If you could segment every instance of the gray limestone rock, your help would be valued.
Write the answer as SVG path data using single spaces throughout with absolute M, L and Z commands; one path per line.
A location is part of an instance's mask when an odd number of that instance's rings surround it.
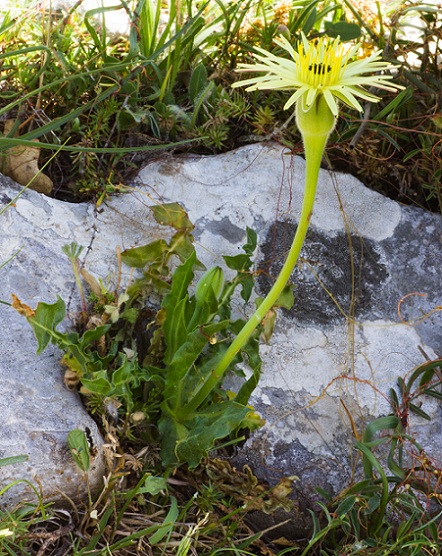
M 249 464 L 259 477 L 273 484 L 284 476 L 297 475 L 296 495 L 304 508 L 313 506 L 316 499 L 315 488 L 319 486 L 333 495 L 350 482 L 357 468 L 358 456 L 354 448 L 354 428 L 360 435 L 365 425 L 376 417 L 390 414 L 389 389 L 396 386 L 398 376 L 406 378 L 416 366 L 442 355 L 441 296 L 442 218 L 416 208 L 403 206 L 368 189 L 352 176 L 322 170 L 310 229 L 297 267 L 293 274 L 295 302 L 291 311 L 280 311 L 274 336 L 261 350 L 264 363 L 262 379 L 252 398 L 253 405 L 266 421 L 265 427 L 254 435 L 238 450 L 234 460 L 237 465 Z M 220 254 L 236 254 L 245 238 L 246 225 L 258 231 L 260 250 L 257 263 L 257 287 L 259 294 L 264 295 L 279 272 L 292 240 L 301 206 L 304 177 L 304 161 L 276 145 L 253 145 L 216 157 L 186 157 L 168 160 L 146 167 L 139 175 L 141 182 L 153 188 L 160 199 L 182 202 L 196 226 L 201 258 L 207 265 L 222 264 Z M 431 423 L 410 414 L 409 431 L 436 460 L 440 461 L 442 407 L 439 402 L 431 398 L 423 398 L 422 409 L 432 417 Z M 305 531 L 304 524 L 298 520 L 299 532 Z M 248 314 L 252 307 L 239 307 Z
M 0 397 L 0 459 L 20 455 L 29 456 L 25 463 L 0 467 L 0 490 L 14 481 L 21 481 L 0 496 L 0 506 L 10 507 L 24 500 L 36 501 L 36 497 L 30 483 L 40 492 L 44 500 L 66 501 L 66 497 L 73 499 L 82 498 L 87 491 L 86 479 L 76 468 L 67 445 L 67 434 L 74 429 L 89 429 L 96 451 L 88 478 L 89 487 L 93 490 L 100 486 L 105 472 L 105 461 L 101 438 L 97 426 L 85 410 L 79 397 L 65 388 L 63 380 L 64 370 L 60 363 L 61 354 L 54 348 L 49 348 L 40 356 L 36 356 L 37 343 L 26 320 L 10 307 L 2 303 L 0 307 L 1 314 L 0 343 L 0 382 L 2 386 Z M 116 276 L 116 248 L 118 244 L 123 247 L 148 239 L 143 238 L 149 225 L 150 211 L 144 206 L 142 219 L 140 213 L 141 201 L 133 199 L 138 211 L 136 219 L 131 221 L 131 206 L 125 207 L 123 218 L 117 208 L 124 202 L 124 196 L 102 214 L 94 211 L 93 205 L 66 203 L 54 200 L 29 190 L 16 198 L 21 189 L 11 180 L 0 175 L 0 250 L 2 257 L 0 300 L 11 303 L 11 293 L 33 308 L 41 301 L 54 303 L 58 294 L 68 305 L 69 314 L 72 318 L 81 308 L 70 263 L 62 251 L 62 246 L 75 242 L 85 247 L 93 245 L 87 260 L 89 270 L 106 280 Z M 148 235 L 158 233 L 158 225 L 151 224 Z M 14 199 L 13 205 L 3 210 Z
M 27 321 L 11 308 L 1 304 L 0 379 L 2 386 L 0 398 L 0 458 L 27 454 L 29 459 L 24 463 L 0 467 L 0 489 L 4 488 L 13 481 L 21 481 L 1 496 L 0 505 L 10 507 L 23 500 L 36 501 L 36 496 L 27 481 L 31 482 L 45 500 L 61 500 L 61 492 L 73 499 L 81 498 L 87 492 L 85 479 L 75 466 L 67 447 L 67 435 L 70 430 L 88 427 L 98 452 L 89 475 L 90 484 L 94 489 L 100 484 L 104 471 L 104 462 L 99 433 L 95 424 L 83 408 L 79 399 L 64 388 L 62 369 L 59 362 L 60 354 L 54 349 L 48 349 L 41 357 L 36 357 L 36 342 Z M 88 208 L 57 203 L 35 192 L 28 191 L 0 216 L 0 248 L 4 265 L 1 269 L 0 300 L 10 303 L 12 293 L 33 307 L 40 301 L 53 302 L 58 293 L 67 299 L 72 292 L 74 283 L 68 261 L 61 251 L 61 246 L 74 240 L 76 230 L 84 227 Z M 0 176 L 0 199 L 2 211 L 21 189 L 10 180 Z
M 378 416 L 391 413 L 387 391 L 426 359 L 442 355 L 441 312 L 441 281 L 438 264 L 442 257 L 442 217 L 402 206 L 364 187 L 355 177 L 323 170 L 320 174 L 316 204 L 307 240 L 293 278 L 296 304 L 289 312 L 280 311 L 274 336 L 268 345 L 262 345 L 263 377 L 251 401 L 267 423 L 236 452 L 236 465 L 248 463 L 259 477 L 273 484 L 281 477 L 297 475 L 296 494 L 303 509 L 314 504 L 316 486 L 336 493 L 351 480 L 357 463 L 353 426 L 360 434 L 363 424 Z M 84 252 L 86 270 L 111 282 L 116 276 L 115 249 L 142 245 L 166 233 L 154 222 L 148 207 L 157 202 L 177 201 L 183 204 L 195 226 L 198 255 L 207 267 L 223 263 L 222 255 L 236 255 L 244 242 L 246 225 L 259 233 L 259 249 L 256 266 L 258 294 L 264 294 L 280 268 L 296 228 L 303 192 L 304 161 L 275 144 L 248 146 L 223 155 L 208 157 L 194 156 L 166 157 L 143 168 L 131 193 L 114 198 L 95 212 L 92 206 L 58 202 L 27 191 L 0 218 L 3 261 L 22 249 L 3 269 L 0 298 L 7 301 L 13 292 L 33 307 L 39 300 L 54 301 L 57 294 L 70 301 L 72 314 L 79 308 L 69 264 L 60 247 L 73 241 L 90 248 Z M 37 480 L 50 497 L 59 489 L 74 492 L 81 481 L 66 457 L 66 434 L 70 429 L 88 425 L 96 434 L 95 427 L 76 398 L 63 388 L 59 356 L 54 350 L 36 358 L 36 343 L 24 319 L 2 305 L 3 333 L 0 373 L 4 387 L 0 402 L 4 425 L 0 430 L 0 457 L 29 452 L 38 443 L 27 464 L 0 469 L 1 486 L 13 476 Z M 438 458 L 442 439 L 440 427 L 441 407 L 436 400 L 427 399 L 422 406 L 434 419 L 429 423 L 418 417 L 410 418 L 410 430 L 433 457 Z M 3 182 L 0 201 L 4 204 L 17 193 L 7 179 Z M 237 301 L 238 314 L 249 314 L 253 308 Z M 300 532 L 306 527 L 299 521 Z

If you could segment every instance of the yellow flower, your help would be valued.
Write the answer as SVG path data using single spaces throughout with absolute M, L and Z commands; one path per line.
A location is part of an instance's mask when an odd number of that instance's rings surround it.
M 299 100 L 303 111 L 307 112 L 315 103 L 318 98 L 322 95 L 334 117 L 338 115 L 338 100 L 359 111 L 364 110 L 356 97 L 373 102 L 380 101 L 378 97 L 363 88 L 372 86 L 391 91 L 404 88 L 390 82 L 393 76 L 381 74 L 367 75 L 376 72 L 388 70 L 391 65 L 381 60 L 380 53 L 375 53 L 366 58 L 351 61 L 358 50 L 359 44 L 347 50 L 339 38 L 333 39 L 324 37 L 310 41 L 303 35 L 295 50 L 285 37 L 276 38 L 275 42 L 291 56 L 291 60 L 277 56 L 263 49 L 256 47 L 259 54 L 255 55 L 259 63 L 253 64 L 238 64 L 238 72 L 260 72 L 264 74 L 234 83 L 232 87 L 247 86 L 246 91 L 271 89 L 282 90 L 295 90 L 283 108 L 288 109 Z
M 387 70 L 390 66 L 382 61 L 379 54 L 374 54 L 364 59 L 351 61 L 358 49 L 358 45 L 347 51 L 339 39 L 323 38 L 309 42 L 303 34 L 296 51 L 284 37 L 276 39 L 277 44 L 289 53 L 292 59 L 281 58 L 258 47 L 257 64 L 238 64 L 239 70 L 244 72 L 257 71 L 264 75 L 236 82 L 233 86 L 248 86 L 247 90 L 268 89 L 295 90 L 285 105 L 285 110 L 296 103 L 296 121 L 303 140 L 306 164 L 303 202 L 294 239 L 281 270 L 274 284 L 255 312 L 244 325 L 223 355 L 207 380 L 196 393 L 191 401 L 181 410 L 184 415 L 189 414 L 201 405 L 225 373 L 238 353 L 271 309 L 277 305 L 281 294 L 291 278 L 306 236 L 313 210 L 321 161 L 329 135 L 333 129 L 338 115 L 338 100 L 362 112 L 362 108 L 356 97 L 375 102 L 380 99 L 363 88 L 366 86 L 375 86 L 379 88 L 394 91 L 403 87 L 390 83 L 391 75 L 367 75 L 373 72 Z M 242 390 L 237 394 L 242 400 Z

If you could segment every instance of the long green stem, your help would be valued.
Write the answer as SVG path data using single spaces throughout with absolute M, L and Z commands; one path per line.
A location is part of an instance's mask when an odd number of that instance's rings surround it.
M 313 209 L 320 166 L 328 134 L 304 134 L 303 137 L 306 162 L 306 179 L 301 214 L 296 232 L 286 260 L 275 283 L 263 301 L 238 334 L 210 376 L 188 403 L 177 412 L 177 417 L 184 419 L 198 408 L 204 401 L 222 377 L 234 358 L 264 318 L 270 309 L 274 306 L 282 291 L 288 282 L 298 259 L 309 225 Z

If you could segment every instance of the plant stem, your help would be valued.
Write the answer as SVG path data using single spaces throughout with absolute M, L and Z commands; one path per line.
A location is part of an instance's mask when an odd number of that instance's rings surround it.
M 303 134 L 304 149 L 306 161 L 306 177 L 303 201 L 300 218 L 293 241 L 285 262 L 275 283 L 260 305 L 243 327 L 227 350 L 207 381 L 199 389 L 192 398 L 189 403 L 177 411 L 177 417 L 183 419 L 187 417 L 201 405 L 222 377 L 237 354 L 250 337 L 269 311 L 275 304 L 289 280 L 297 261 L 306 236 L 312 214 L 320 166 L 328 134 L 315 134 Z

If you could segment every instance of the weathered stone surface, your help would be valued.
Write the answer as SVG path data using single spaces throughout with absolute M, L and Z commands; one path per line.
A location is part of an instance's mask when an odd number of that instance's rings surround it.
M 47 500 L 65 500 L 61 494 L 73 498 L 81 497 L 86 491 L 86 481 L 74 464 L 67 447 L 67 433 L 74 429 L 90 429 L 95 446 L 98 450 L 88 477 L 92 489 L 100 485 L 105 471 L 102 441 L 95 423 L 87 414 L 79 398 L 64 387 L 60 354 L 55 348 L 49 348 L 40 356 L 36 356 L 37 345 L 31 329 L 26 320 L 11 308 L 2 303 L 0 337 L 0 381 L 2 388 L 0 395 L 0 458 L 25 454 L 29 456 L 28 462 L 20 464 L 0 467 L 0 489 L 18 479 L 31 481 Z M 93 206 L 69 204 L 53 200 L 32 191 L 26 191 L 0 217 L 0 248 L 3 263 L 14 257 L 1 268 L 0 300 L 10 303 L 12 292 L 33 308 L 40 300 L 53 304 L 58 294 L 69 303 L 71 317 L 80 309 L 80 305 L 70 264 L 62 249 L 63 245 L 75 242 L 86 247 L 93 241 L 94 249 L 89 256 L 88 269 L 105 278 L 114 274 L 116 244 L 125 245 L 120 235 L 121 215 L 110 208 L 105 215 L 94 214 Z M 142 236 L 149 221 L 149 211 L 145 207 L 143 218 L 131 223 L 129 206 L 124 221 L 124 232 L 129 241 L 142 241 Z M 26 483 L 22 482 L 8 490 L 0 499 L 0 506 L 10 506 L 25 499 L 35 500 L 35 495 Z M 0 174 L 0 205 L 2 209 L 15 198 L 21 188 Z
M 70 456 L 66 441 L 67 434 L 71 429 L 89 427 L 97 447 L 101 444 L 96 426 L 83 409 L 78 399 L 63 387 L 63 375 L 57 351 L 49 348 L 41 357 L 35 357 L 36 343 L 26 320 L 8 306 L 1 305 L 0 378 L 2 389 L 0 396 L 0 458 L 24 454 L 30 457 L 25 463 L 0 468 L 0 489 L 12 481 L 25 479 L 32 482 L 37 490 L 41 490 L 45 499 L 60 498 L 60 491 L 73 498 L 82 493 L 86 487 L 83 477 L 76 469 Z M 62 255 L 61 246 L 75 238 L 75 229 L 83 227 L 87 208 L 78 206 L 73 210 L 29 190 L 11 207 L 0 216 L 0 247 L 3 262 L 14 256 L 1 270 L 0 299 L 11 302 L 11 293 L 15 293 L 24 302 L 34 306 L 41 300 L 53 302 L 57 293 L 67 297 L 73 289 L 72 275 L 66 257 Z M 9 506 L 24 499 L 35 500 L 35 495 L 26 483 L 20 483 L 6 492 L 0 499 L 0 504 Z M 20 190 L 12 181 L 1 177 L 0 201 L 3 208 Z M 92 486 L 96 486 L 103 474 L 103 456 L 100 451 L 89 476 Z
M 73 242 L 85 247 L 83 253 L 89 271 L 112 282 L 117 276 L 116 249 L 148 242 L 166 232 L 153 221 L 147 205 L 153 203 L 143 194 L 134 193 L 131 197 L 122 196 L 101 212 L 89 204 L 72 204 L 54 200 L 29 190 L 16 198 L 22 188 L 0 174 L 0 212 L 14 199 L 14 204 L 0 214 L 0 249 L 3 265 L 0 286 L 0 300 L 11 303 L 11 293 L 33 308 L 40 300 L 52 304 L 59 295 L 68 304 L 68 315 L 73 318 L 81 307 L 72 269 L 62 247 Z M 0 304 L 0 315 L 2 326 L 0 330 L 0 380 L 2 387 L 0 398 L 0 458 L 24 454 L 30 456 L 27 462 L 0 468 L 0 489 L 16 479 L 25 479 L 33 483 L 46 500 L 65 500 L 61 494 L 75 499 L 86 492 L 86 481 L 74 464 L 67 447 L 67 434 L 74 429 L 89 429 L 98 452 L 88 476 L 89 485 L 92 489 L 99 486 L 105 471 L 102 441 L 95 423 L 86 412 L 79 398 L 65 388 L 59 350 L 50 347 L 40 356 L 36 356 L 37 344 L 30 327 L 24 318 L 5 304 Z M 8 490 L 0 499 L 0 505 L 10 506 L 26 498 L 36 499 L 28 484 L 21 483 Z M 127 281 L 130 269 L 123 270 L 122 279 Z
M 370 419 L 393 412 L 388 400 L 389 388 L 396 386 L 397 377 L 406 377 L 414 367 L 425 362 L 424 351 L 429 358 L 437 358 L 442 352 L 441 312 L 433 310 L 441 305 L 440 261 L 442 256 L 442 217 L 414 208 L 402 206 L 368 189 L 352 176 L 321 171 L 315 208 L 305 246 L 293 278 L 295 286 L 295 305 L 290 311 L 281 312 L 275 333 L 269 344 L 262 347 L 264 366 L 262 380 L 252 398 L 253 404 L 266 420 L 266 427 L 256 434 L 237 452 L 236 463 L 249 463 L 257 474 L 271 483 L 284 476 L 297 475 L 300 479 L 296 486 L 304 507 L 313 504 L 315 486 L 336 493 L 352 479 L 356 458 L 352 426 L 360 433 Z M 140 174 L 141 181 L 155 189 L 160 199 L 182 201 L 196 227 L 201 257 L 208 265 L 222 263 L 219 255 L 236 253 L 245 239 L 244 228 L 249 225 L 259 233 L 258 290 L 263 295 L 277 275 L 291 242 L 300 210 L 303 188 L 304 160 L 291 156 L 278 146 L 253 145 L 219 157 L 171 159 L 146 168 Z M 441 433 L 439 425 L 442 411 L 439 402 L 426 398 L 422 408 L 434 418 L 431 423 L 410 415 L 410 431 L 436 460 L 440 457 Z
M 441 279 L 437 269 L 442 256 L 442 218 L 417 209 L 404 207 L 369 190 L 353 177 L 321 171 L 312 223 L 298 269 L 294 272 L 296 306 L 289 312 L 281 313 L 271 343 L 262 346 L 263 378 L 251 401 L 268 423 L 238 451 L 236 463 L 249 463 L 260 477 L 272 482 L 285 475 L 300 476 L 296 487 L 303 506 L 311 505 L 316 485 L 335 492 L 351 480 L 356 458 L 352 425 L 360 432 L 365 421 L 392 412 L 386 395 L 395 382 L 425 360 L 419 347 L 431 358 L 440 355 L 442 343 L 440 311 L 423 318 L 440 304 Z M 168 157 L 143 169 L 133 192 L 114 199 L 94 214 L 93 206 L 61 203 L 28 191 L 0 218 L 2 251 L 4 261 L 21 247 L 21 252 L 3 268 L 0 298 L 7 301 L 12 291 L 32 306 L 39 300 L 53 301 L 57 293 L 66 299 L 75 291 L 72 274 L 60 247 L 72 241 L 92 248 L 84 253 L 87 270 L 106 279 L 115 279 L 115 249 L 145 244 L 165 232 L 153 222 L 148 207 L 155 202 L 180 201 L 196 226 L 199 255 L 206 265 L 223 264 L 222 255 L 235 255 L 244 242 L 246 225 L 258 231 L 260 249 L 257 262 L 259 292 L 264 294 L 281 265 L 295 229 L 302 198 L 304 160 L 287 155 L 278 145 L 253 145 L 216 157 Z M 55 351 L 36 359 L 34 339 L 23 318 L 3 306 L 1 380 L 11 388 L 1 394 L 4 423 L 17 419 L 16 429 L 4 426 L 0 429 L 0 457 L 26 452 L 33 431 L 57 431 L 57 454 L 64 453 L 66 431 L 86 423 L 94 428 L 71 393 L 63 391 L 62 374 Z M 413 416 L 409 429 L 433 456 L 439 458 L 441 409 L 436 400 L 425 400 L 423 408 L 435 418 L 430 424 Z M 41 478 L 49 488 L 54 476 L 49 442 L 34 461 L 12 468 L 0 468 L 0 483 L 17 476 L 31 478 L 38 462 Z M 26 386 L 36 384 L 29 412 L 25 410 Z M 3 204 L 15 194 L 13 187 L 3 186 Z M 72 296 L 71 311 L 78 310 L 78 298 Z M 238 300 L 239 313 L 252 311 Z M 11 444 L 11 432 L 18 434 Z

